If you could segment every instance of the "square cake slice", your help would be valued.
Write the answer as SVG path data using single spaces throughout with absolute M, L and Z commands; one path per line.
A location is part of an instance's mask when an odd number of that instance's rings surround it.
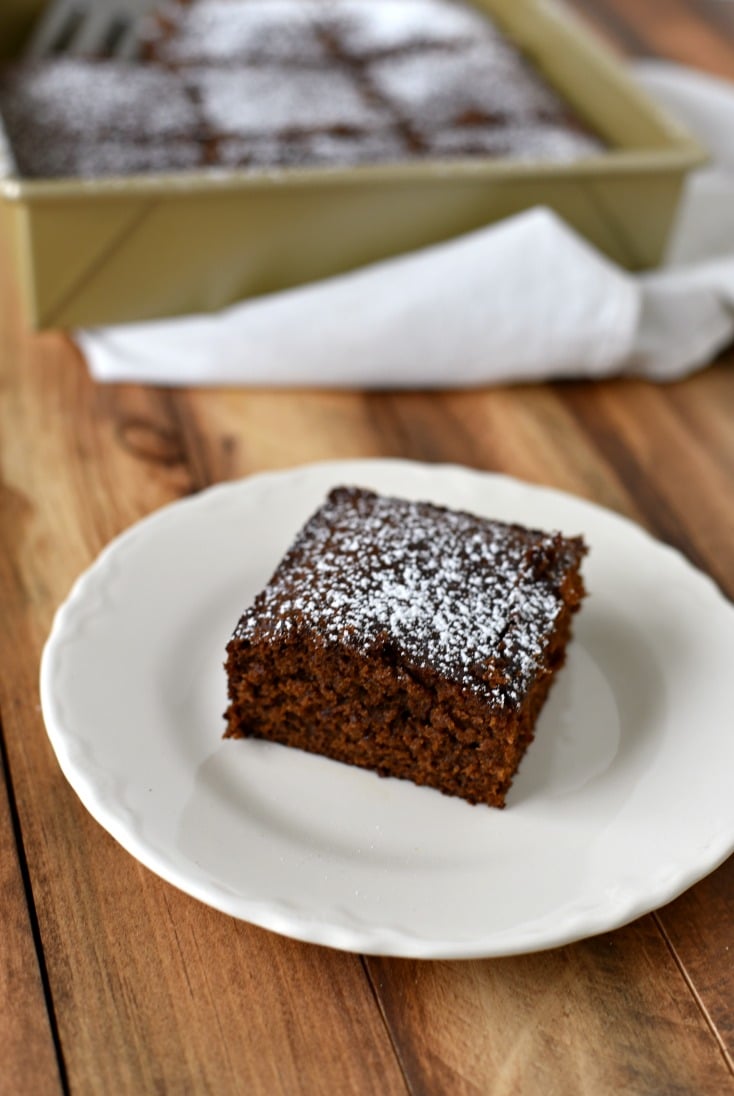
M 254 737 L 278 742 L 434 788 L 469 801 L 501 807 L 518 766 L 533 736 L 535 724 L 557 670 L 564 661 L 572 617 L 585 593 L 579 567 L 586 550 L 582 540 L 486 519 L 427 503 L 384 497 L 353 486 L 335 488 L 300 532 L 271 579 L 242 616 L 226 649 L 229 699 L 225 737 Z

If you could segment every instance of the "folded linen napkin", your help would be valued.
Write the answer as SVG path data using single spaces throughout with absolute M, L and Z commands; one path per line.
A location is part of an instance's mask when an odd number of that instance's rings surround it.
M 595 378 L 625 372 L 668 381 L 700 368 L 734 338 L 734 86 L 668 63 L 644 62 L 636 72 L 649 91 L 689 126 L 711 153 L 713 164 L 690 179 L 666 267 L 637 277 L 621 270 L 578 236 L 551 211 L 539 208 L 453 240 L 314 284 L 231 306 L 218 314 L 78 331 L 75 336 L 97 381 L 183 385 L 282 385 L 336 387 L 458 387 L 584 376 Z

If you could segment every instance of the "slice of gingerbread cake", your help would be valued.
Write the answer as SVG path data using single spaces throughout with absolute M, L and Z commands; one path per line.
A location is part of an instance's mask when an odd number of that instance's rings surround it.
M 226 650 L 229 697 L 226 737 L 259 737 L 428 786 L 469 801 L 501 807 L 521 759 L 533 737 L 536 720 L 567 650 L 572 616 L 585 594 L 579 567 L 586 550 L 582 540 L 486 519 L 427 503 L 384 497 L 356 487 L 335 488 L 301 531 L 270 580 L 240 620 Z

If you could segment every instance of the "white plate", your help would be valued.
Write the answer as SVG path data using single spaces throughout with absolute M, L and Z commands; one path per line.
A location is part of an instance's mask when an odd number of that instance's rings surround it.
M 718 865 L 734 849 L 733 740 L 732 732 L 734 612 L 707 577 L 630 522 L 580 499 L 510 479 L 459 468 L 394 461 L 358 461 L 317 465 L 222 485 L 160 510 L 113 542 L 78 582 L 56 618 L 42 661 L 41 694 L 46 725 L 62 769 L 90 812 L 132 855 L 174 885 L 219 910 L 294 937 L 349 950 L 420 957 L 494 956 L 542 949 L 613 928 L 667 901 Z M 241 611 L 269 576 L 300 525 L 333 484 L 355 484 L 586 537 L 592 549 L 584 568 L 590 595 L 578 617 L 568 664 L 559 677 L 503 811 L 468 804 L 438 793 L 265 742 L 221 740 L 225 702 L 224 647 Z

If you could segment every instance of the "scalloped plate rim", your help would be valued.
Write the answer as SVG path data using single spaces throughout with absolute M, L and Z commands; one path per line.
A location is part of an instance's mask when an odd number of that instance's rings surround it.
M 169 859 L 166 851 L 140 839 L 103 798 L 93 779 L 73 757 L 73 737 L 64 725 L 52 678 L 59 647 L 67 637 L 69 623 L 86 598 L 88 589 L 129 544 L 136 542 L 141 535 L 154 535 L 156 526 L 184 507 L 192 512 L 210 506 L 215 498 L 233 496 L 253 485 L 264 486 L 297 477 L 333 473 L 332 482 L 356 482 L 376 467 L 386 471 L 477 479 L 510 490 L 555 497 L 593 511 L 688 571 L 720 606 L 733 610 L 710 576 L 694 568 L 678 550 L 659 541 L 632 520 L 582 497 L 500 473 L 489 472 L 450 463 L 429 463 L 398 459 L 360 458 L 324 461 L 256 473 L 237 480 L 215 484 L 192 496 L 171 501 L 133 524 L 107 544 L 88 568 L 76 580 L 56 614 L 41 658 L 40 677 L 41 706 L 49 737 L 63 773 L 88 811 L 140 863 L 180 890 L 226 914 L 303 941 L 359 953 L 441 959 L 496 957 L 527 953 L 563 945 L 620 927 L 668 902 L 719 866 L 734 850 L 734 827 L 703 843 L 701 859 L 689 864 L 669 864 L 663 880 L 642 895 L 625 890 L 605 905 L 568 909 L 553 927 L 529 924 L 524 931 L 508 930 L 471 941 L 425 938 L 417 932 L 395 929 L 386 924 L 363 923 L 342 913 L 340 921 L 302 911 L 272 898 L 253 899 L 229 892 L 226 887 L 193 877 Z

